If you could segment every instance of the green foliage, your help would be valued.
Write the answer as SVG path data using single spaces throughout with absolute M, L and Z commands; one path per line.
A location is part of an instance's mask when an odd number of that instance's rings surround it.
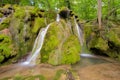
M 4 56 L 2 55 L 0 55 L 0 61 L 1 63 L 4 59 Z
M 73 35 L 71 35 L 65 42 L 63 45 L 62 52 L 63 50 L 62 57 L 62 61 L 61 59 L 63 65 L 64 64 L 71 64 L 75 63 L 80 60 L 80 56 L 79 55 L 81 51 L 81 49 L 79 41 L 77 37 Z
M 31 5 L 30 0 L 21 0 L 19 4 L 23 6 L 30 5 Z
M 44 18 L 41 18 L 37 17 L 36 19 L 35 17 L 35 21 L 32 31 L 33 33 L 37 33 L 41 28 L 45 27 L 45 22 Z

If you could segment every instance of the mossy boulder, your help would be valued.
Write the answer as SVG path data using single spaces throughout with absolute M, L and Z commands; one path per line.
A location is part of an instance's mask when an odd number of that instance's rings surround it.
M 104 29 L 100 31 L 101 30 L 98 30 L 96 25 L 92 23 L 86 23 L 84 26 L 85 39 L 86 41 L 87 46 L 92 53 L 105 56 L 109 56 L 113 58 L 118 59 L 120 60 L 119 55 L 120 57 L 120 50 L 119 52 L 120 48 L 120 40 L 119 33 L 120 35 L 119 29 L 120 28 L 112 25 L 110 25 L 112 26 L 108 28 L 110 29 L 106 28 L 108 29 L 104 28 Z
M 62 49 L 62 56 L 61 63 L 64 64 L 73 64 L 80 60 L 80 56 L 79 55 L 81 51 L 81 49 L 80 51 L 81 47 L 78 39 L 77 36 L 73 35 L 69 36 L 69 37 L 64 43 Z
M 69 26 L 68 27 L 64 20 L 61 20 L 59 23 L 55 22 L 51 24 L 46 35 L 45 40 L 43 46 L 41 50 L 41 62 L 48 63 L 53 65 L 66 64 L 73 64 L 80 60 L 79 53 L 80 55 L 81 49 L 80 44 L 78 38 L 79 37 L 77 37 L 71 33 Z
M 107 41 L 100 37 L 94 37 L 89 44 L 89 48 L 94 48 L 98 49 L 102 51 L 107 51 L 108 47 L 109 49 L 107 42 Z
M 113 42 L 116 46 L 120 46 L 120 39 L 118 35 L 113 31 L 110 30 L 106 35 L 106 37 L 107 37 L 109 41 Z

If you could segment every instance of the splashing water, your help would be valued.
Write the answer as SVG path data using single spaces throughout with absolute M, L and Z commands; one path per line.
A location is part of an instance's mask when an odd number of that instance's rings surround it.
M 41 30 L 40 31 L 36 39 L 33 47 L 32 54 L 27 60 L 28 61 L 23 62 L 22 64 L 26 65 L 29 64 L 35 64 L 36 62 L 37 57 L 39 54 L 41 49 L 44 42 L 44 39 L 48 29 L 50 25 L 50 24 L 45 28 L 44 28 Z
M 77 31 L 79 40 L 80 40 L 81 46 L 83 46 L 84 40 L 82 31 L 80 27 L 76 21 L 75 17 L 74 16 L 74 20 Z

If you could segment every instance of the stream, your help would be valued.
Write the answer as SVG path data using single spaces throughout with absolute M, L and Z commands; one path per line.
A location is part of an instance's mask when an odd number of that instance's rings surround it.
M 81 60 L 77 63 L 73 65 L 68 65 L 54 66 L 47 64 L 45 64 L 31 65 L 32 64 L 28 65 L 14 64 L 3 66 L 0 67 L 0 80 L 6 80 L 3 78 L 10 77 L 14 77 L 14 76 L 19 74 L 24 76 L 33 75 L 37 75 L 42 74 L 40 75 L 45 75 L 46 79 L 49 80 L 54 80 L 52 79 L 54 75 L 55 75 L 57 70 L 62 69 L 66 70 L 67 69 L 71 68 L 72 70 L 78 74 L 79 78 L 80 79 L 74 79 L 77 80 L 119 80 L 120 78 L 120 63 L 119 63 L 115 61 L 104 57 L 96 56 L 87 56 L 87 57 L 82 55 L 81 58 Z

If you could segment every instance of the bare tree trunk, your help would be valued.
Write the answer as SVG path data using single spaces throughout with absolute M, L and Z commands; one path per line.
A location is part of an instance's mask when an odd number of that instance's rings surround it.
M 102 27 L 102 21 L 101 20 L 102 14 L 101 10 L 102 12 L 102 1 L 100 0 L 98 0 L 98 19 L 99 29 L 103 28 Z

